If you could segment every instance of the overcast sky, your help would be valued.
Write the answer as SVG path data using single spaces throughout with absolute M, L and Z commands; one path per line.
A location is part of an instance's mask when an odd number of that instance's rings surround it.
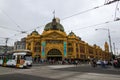
M 108 34 L 107 30 L 101 30 L 95 31 L 95 29 L 102 28 L 110 29 L 111 36 L 112 42 L 112 46 L 114 41 L 116 48 L 118 48 L 120 54 L 120 21 L 111 22 L 109 23 L 96 26 L 93 26 L 91 25 L 94 25 L 102 23 L 109 21 L 113 21 L 114 19 L 115 13 L 115 9 L 117 2 L 112 4 L 101 7 L 97 9 L 92 10 L 78 15 L 70 17 L 71 18 L 65 18 L 70 16 L 93 8 L 104 4 L 105 0 L 0 0 L 0 45 L 5 45 L 5 39 L 2 38 L 10 37 L 9 42 L 8 40 L 8 45 L 13 45 L 14 41 L 20 40 L 21 38 L 26 37 L 27 34 L 20 34 L 20 31 L 28 31 L 28 33 L 30 33 L 35 29 L 41 34 L 44 28 L 44 27 L 47 23 L 52 21 L 53 16 L 53 12 L 55 9 L 55 16 L 61 19 L 61 22 L 60 22 L 64 27 L 65 30 L 67 34 L 71 31 L 72 31 L 83 40 L 91 45 L 96 44 L 102 48 L 104 47 L 104 44 L 106 40 L 108 43 Z M 119 17 L 120 17 L 120 10 L 119 10 L 118 9 L 116 16 Z M 120 2 L 119 3 L 118 8 L 120 9 Z M 88 27 L 90 26 L 92 26 L 92 27 Z

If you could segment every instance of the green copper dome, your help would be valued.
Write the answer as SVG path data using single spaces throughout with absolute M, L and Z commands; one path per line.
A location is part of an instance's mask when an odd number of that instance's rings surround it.
M 39 33 L 35 30 L 33 31 L 32 31 L 31 35 L 39 35 Z
M 69 36 L 77 36 L 71 31 L 69 34 Z
M 53 21 L 47 24 L 46 25 L 44 29 L 45 31 L 52 30 L 59 30 L 64 32 L 64 29 L 62 25 L 54 18 Z

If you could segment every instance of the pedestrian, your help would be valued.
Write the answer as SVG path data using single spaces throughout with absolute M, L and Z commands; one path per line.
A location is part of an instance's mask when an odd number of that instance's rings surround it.
M 101 67 L 104 68 L 105 68 L 105 66 L 104 61 L 101 61 Z
M 34 59 L 35 64 L 37 59 L 35 56 Z
M 74 63 L 77 68 L 78 62 L 76 59 Z
M 95 68 L 96 66 L 97 68 L 96 60 L 93 59 L 91 62 L 91 66 Z
M 40 63 L 40 55 L 38 58 L 38 63 Z

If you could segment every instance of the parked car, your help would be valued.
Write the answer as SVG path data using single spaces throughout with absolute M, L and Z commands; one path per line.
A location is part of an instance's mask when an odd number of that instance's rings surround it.
M 105 65 L 108 65 L 108 61 L 105 60 L 103 61 Z
M 98 65 L 105 64 L 103 65 L 108 65 L 108 61 L 104 60 L 105 61 L 99 60 L 95 63 Z
M 98 65 L 101 65 L 101 60 L 99 60 L 95 63 Z

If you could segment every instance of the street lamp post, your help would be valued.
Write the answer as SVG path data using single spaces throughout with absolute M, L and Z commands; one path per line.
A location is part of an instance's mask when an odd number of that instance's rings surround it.
M 113 41 L 113 47 L 114 53 L 116 56 L 116 50 L 115 43 Z
M 110 46 L 111 54 L 113 54 L 111 41 L 110 30 L 108 28 L 108 32 L 109 42 Z
M 98 29 L 94 29 L 97 30 L 107 30 L 108 32 L 108 36 L 110 49 L 111 55 L 113 56 L 112 46 L 111 41 L 110 31 L 108 27 L 108 29 L 106 28 L 100 28 Z
M 5 55 L 7 52 L 7 47 L 8 39 L 10 38 L 5 38 L 5 44 L 6 42 L 5 49 Z

